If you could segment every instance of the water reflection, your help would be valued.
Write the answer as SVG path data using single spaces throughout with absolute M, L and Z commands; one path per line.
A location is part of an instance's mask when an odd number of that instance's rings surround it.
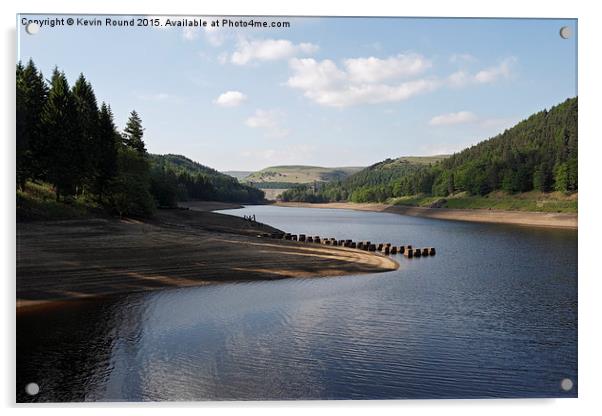
M 257 214 L 258 219 L 291 232 L 437 246 L 437 257 L 412 260 L 399 258 L 401 269 L 390 273 L 322 279 L 303 279 L 219 285 L 122 296 L 77 304 L 70 308 L 40 314 L 19 316 L 17 330 L 18 401 L 270 399 L 323 398 L 327 399 L 494 397 L 576 397 L 577 387 L 566 393 L 559 388 L 561 379 L 568 377 L 577 382 L 576 232 L 438 221 L 375 213 L 266 207 L 252 207 L 232 212 L 238 215 Z M 29 398 L 21 387 L 34 380 L 41 386 L 40 395 Z

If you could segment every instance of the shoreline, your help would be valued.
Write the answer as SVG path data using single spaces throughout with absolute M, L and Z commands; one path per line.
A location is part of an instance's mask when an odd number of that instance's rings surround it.
M 395 271 L 400 265 L 390 257 L 354 249 L 257 237 L 262 233 L 280 231 L 265 224 L 253 223 L 238 217 L 211 212 L 207 210 L 236 208 L 238 204 L 197 203 L 189 204 L 188 209 L 160 210 L 152 220 L 146 221 L 107 219 L 25 222 L 17 222 L 17 255 L 16 308 L 18 313 L 63 306 L 69 302 L 112 295 L 170 288 L 199 286 L 225 282 L 271 280 L 287 278 L 314 278 Z
M 284 207 L 296 207 L 330 209 L 346 209 L 362 211 L 383 212 L 419 217 L 435 219 L 486 223 L 507 224 L 538 227 L 572 229 L 578 230 L 578 214 L 564 213 L 554 213 L 538 212 L 471 209 L 430 208 L 372 203 L 352 203 L 346 202 L 324 203 L 277 202 L 272 205 Z

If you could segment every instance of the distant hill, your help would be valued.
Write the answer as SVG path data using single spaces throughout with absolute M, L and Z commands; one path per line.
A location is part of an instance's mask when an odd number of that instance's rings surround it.
M 253 173 L 244 178 L 244 182 L 251 182 L 260 188 L 263 185 L 278 183 L 279 184 L 287 184 L 291 185 L 298 184 L 304 184 L 316 182 L 328 182 L 338 180 L 342 180 L 354 173 L 360 171 L 363 167 L 326 167 L 295 165 L 277 166 L 269 167 Z
M 318 187 L 298 186 L 282 194 L 283 200 L 294 201 L 319 202 L 349 200 L 355 202 L 384 202 L 396 198 L 417 195 L 445 196 L 464 192 L 470 195 L 486 195 L 495 191 L 502 191 L 511 194 L 527 192 L 534 190 L 544 193 L 554 191 L 569 193 L 577 191 L 577 135 L 578 101 L 576 96 L 553 107 L 534 114 L 498 135 L 448 157 L 440 156 L 429 158 L 404 158 L 390 159 L 377 163 L 342 180 Z

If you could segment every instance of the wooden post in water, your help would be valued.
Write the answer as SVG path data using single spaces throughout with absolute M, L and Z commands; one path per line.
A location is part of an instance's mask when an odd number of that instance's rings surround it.
M 307 241 L 306 240 L 306 235 L 304 234 L 300 234 L 298 238 L 298 241 L 303 242 Z
M 392 255 L 397 254 L 397 246 L 392 246 L 391 249 L 391 253 Z
M 430 256 L 434 256 L 436 253 L 436 251 L 434 247 L 431 247 L 429 250 L 429 254 Z
M 409 258 L 412 258 L 413 256 L 413 249 L 409 248 L 406 247 L 403 254 L 405 254 L 403 255 Z

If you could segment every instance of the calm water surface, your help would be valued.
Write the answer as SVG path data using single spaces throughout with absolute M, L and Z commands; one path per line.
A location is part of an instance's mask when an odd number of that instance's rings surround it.
M 253 214 L 260 220 L 288 232 L 436 247 L 438 256 L 411 260 L 396 256 L 401 266 L 397 271 L 372 275 L 228 284 L 119 296 L 99 301 L 84 302 L 68 308 L 17 318 L 17 401 L 115 401 L 245 399 L 370 399 L 415 398 L 550 397 L 577 397 L 577 231 L 432 220 L 381 213 L 337 210 L 254 206 L 224 212 L 239 216 Z M 40 393 L 33 398 L 24 394 L 24 386 L 32 381 L 40 384 Z M 565 393 L 559 386 L 563 378 L 573 379 L 575 388 Z

